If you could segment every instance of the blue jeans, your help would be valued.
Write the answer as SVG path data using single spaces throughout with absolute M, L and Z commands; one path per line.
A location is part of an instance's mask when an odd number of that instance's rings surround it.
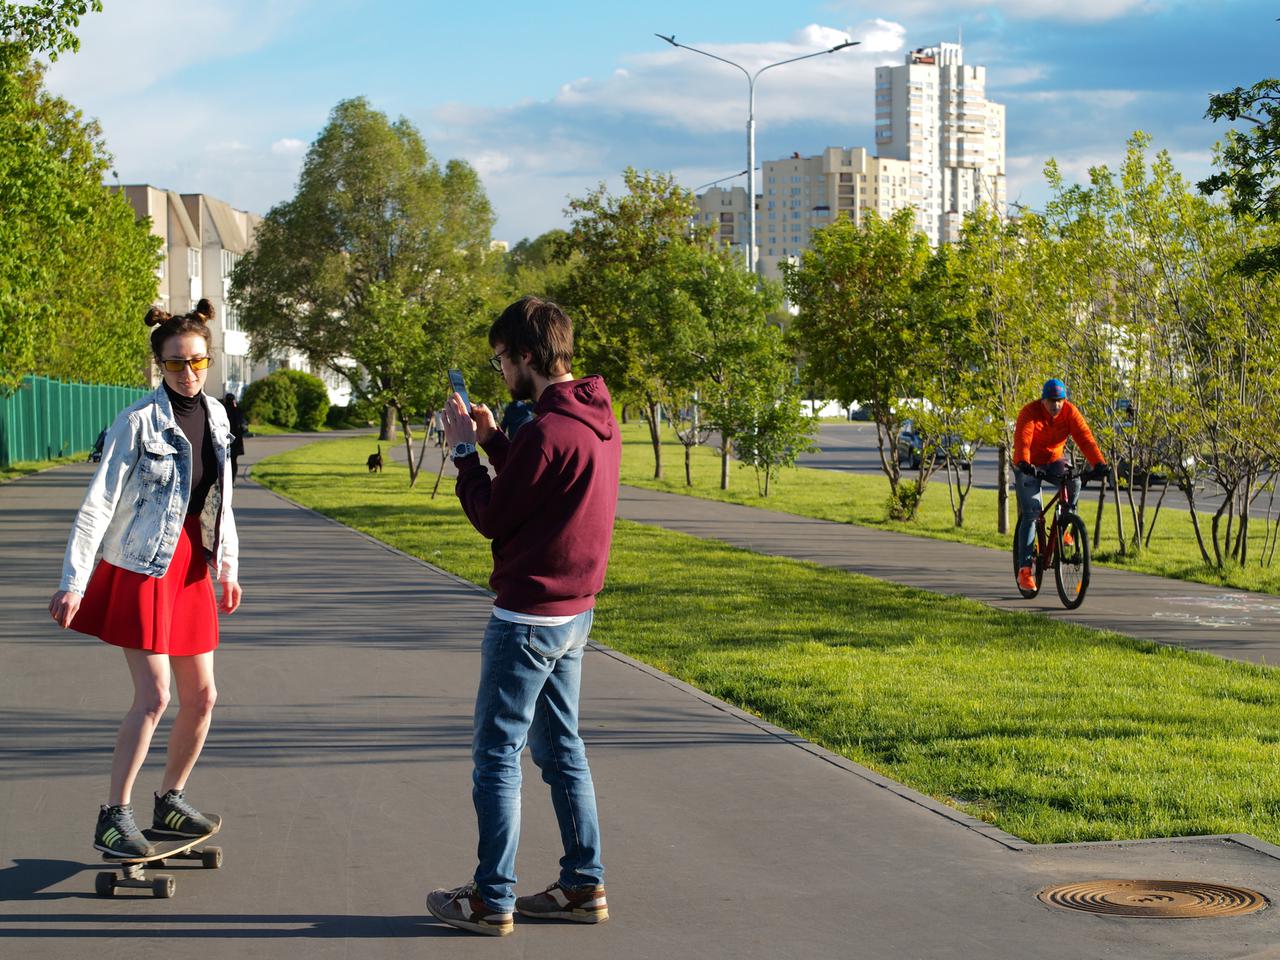
M 1018 503 L 1019 517 L 1029 517 L 1033 520 L 1042 508 L 1041 489 L 1041 481 L 1018 470 L 1015 474 L 1015 487 Z M 1036 536 L 1035 522 L 1028 522 L 1022 530 L 1022 539 L 1019 543 L 1019 567 L 1030 565 L 1032 551 Z M 1082 484 L 1081 478 L 1075 477 L 1069 482 L 1068 487 L 1070 495 L 1069 512 L 1075 513 Z
M 508 913 L 514 907 L 515 862 L 520 830 L 521 754 L 526 743 L 550 790 L 565 853 L 561 859 L 559 881 L 566 889 L 604 883 L 595 795 L 584 744 L 578 733 L 578 708 L 582 659 L 594 617 L 590 609 L 560 627 L 518 625 L 491 616 L 483 639 L 481 673 L 474 716 L 473 751 L 473 798 L 479 826 L 478 865 L 474 877 L 478 893 L 490 908 Z

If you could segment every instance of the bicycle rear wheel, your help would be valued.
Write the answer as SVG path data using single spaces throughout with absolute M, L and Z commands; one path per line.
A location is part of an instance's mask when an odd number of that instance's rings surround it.
M 1061 518 L 1054 531 L 1058 541 L 1053 564 L 1055 583 L 1060 600 L 1067 609 L 1076 609 L 1083 601 L 1090 581 L 1090 553 L 1087 530 L 1082 519 L 1076 515 L 1072 514 Z M 1070 543 L 1064 543 L 1066 533 L 1070 533 Z
M 1029 555 L 1029 561 L 1033 568 L 1036 584 L 1036 591 L 1027 591 L 1018 583 L 1019 563 L 1019 545 L 1026 533 L 1025 524 L 1035 523 L 1033 519 L 1020 516 L 1015 525 L 1012 553 L 1015 585 L 1023 598 L 1031 599 L 1037 596 L 1042 582 L 1043 570 L 1039 560 L 1037 539 L 1033 537 Z

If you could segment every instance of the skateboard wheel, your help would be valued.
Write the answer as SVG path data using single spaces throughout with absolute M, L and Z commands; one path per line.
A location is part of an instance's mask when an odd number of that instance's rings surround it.
M 217 869 L 221 867 L 223 862 L 222 849 L 216 846 L 205 847 L 201 854 L 201 860 L 203 868 L 208 869 Z
M 172 876 L 165 875 L 163 876 L 156 876 L 152 881 L 152 889 L 153 897 L 158 898 L 169 898 L 173 897 L 176 890 L 176 879 Z
M 147 866 L 152 869 L 159 869 L 165 867 L 165 860 L 162 858 L 147 862 Z
M 96 874 L 95 883 L 95 890 L 98 896 L 105 897 L 113 897 L 115 888 L 115 874 L 111 872 L 100 872 Z

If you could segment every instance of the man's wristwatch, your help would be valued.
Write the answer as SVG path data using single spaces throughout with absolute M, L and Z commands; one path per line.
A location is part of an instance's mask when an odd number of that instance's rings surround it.
M 450 454 L 451 459 L 455 461 L 461 458 L 475 453 L 477 448 L 475 443 L 471 442 L 461 442 L 454 445 Z

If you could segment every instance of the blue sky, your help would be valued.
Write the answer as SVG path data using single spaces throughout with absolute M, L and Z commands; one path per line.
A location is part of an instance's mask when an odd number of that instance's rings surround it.
M 854 38 L 859 48 L 768 72 L 757 89 L 757 150 L 760 159 L 815 153 L 828 146 L 873 146 L 873 68 L 901 62 L 905 50 L 963 36 L 966 62 L 988 67 L 988 97 L 1007 105 L 1008 196 L 1034 207 L 1045 201 L 1042 165 L 1052 155 L 1071 179 L 1084 179 L 1091 165 L 1117 162 L 1133 129 L 1145 129 L 1192 178 L 1204 175 L 1221 130 L 1203 119 L 1208 93 L 1280 73 L 1280 4 L 1258 0 L 839 0 L 790 3 L 712 0 L 615 5 L 557 0 L 529 3 L 355 2 L 351 0 L 110 0 L 81 25 L 82 50 L 53 64 L 48 85 L 101 122 L 122 181 L 215 195 L 239 207 L 263 213 L 292 194 L 306 148 L 340 99 L 363 94 L 377 109 L 417 124 L 437 159 L 465 158 L 480 171 L 498 217 L 495 236 L 513 242 L 562 224 L 565 201 L 603 182 L 616 184 L 625 165 L 671 171 L 691 187 L 745 168 L 746 82 L 737 71 L 658 41 L 655 31 L 746 64 L 762 65 Z

